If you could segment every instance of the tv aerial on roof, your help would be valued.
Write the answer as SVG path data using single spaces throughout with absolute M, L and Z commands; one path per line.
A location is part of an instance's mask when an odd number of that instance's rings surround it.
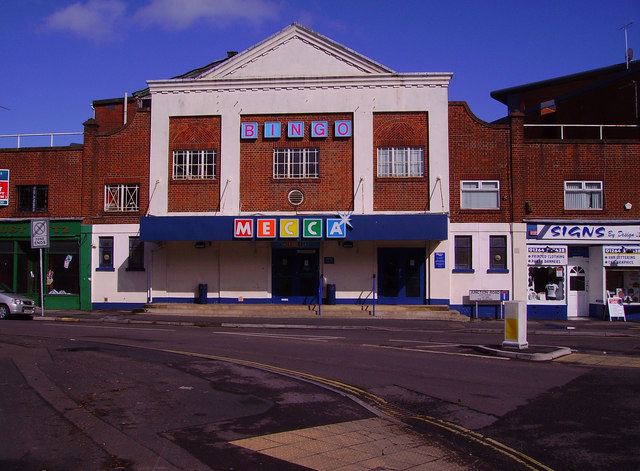
M 625 58 L 627 70 L 629 68 L 629 64 L 632 59 L 633 55 L 633 51 L 628 45 L 628 29 L 632 26 L 633 22 L 629 22 L 629 23 L 619 29 L 623 29 L 625 34 Z

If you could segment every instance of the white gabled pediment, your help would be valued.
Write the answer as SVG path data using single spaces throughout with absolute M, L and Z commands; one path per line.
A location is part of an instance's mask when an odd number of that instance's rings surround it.
M 374 74 L 394 73 L 393 71 L 327 38 L 297 24 L 293 24 L 262 42 L 240 53 L 219 65 L 205 71 L 197 78 L 206 80 L 244 78 L 347 76 Z

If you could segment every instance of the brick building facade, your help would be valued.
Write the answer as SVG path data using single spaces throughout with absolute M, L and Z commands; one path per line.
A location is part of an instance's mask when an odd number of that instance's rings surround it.
M 104 230 L 120 234 L 128 228 L 131 236 L 138 237 L 139 217 L 144 213 L 148 199 L 150 114 L 148 109 L 140 108 L 138 99 L 129 102 L 128 123 L 123 122 L 122 100 L 102 100 L 94 103 L 95 117 L 84 123 L 84 144 L 61 147 L 40 148 L 0 149 L 0 168 L 5 169 L 9 177 L 9 193 L 8 204 L 0 207 L 0 260 L 4 268 L 0 281 L 10 289 L 27 295 L 39 301 L 40 277 L 39 249 L 31 249 L 31 219 L 48 219 L 50 229 L 50 247 L 43 249 L 42 281 L 45 309 L 92 309 L 96 295 L 109 298 L 114 286 L 101 284 L 100 274 L 94 271 L 99 265 L 98 239 L 93 237 Z M 123 184 L 138 190 L 131 195 L 134 205 L 129 207 L 109 208 L 105 203 L 107 185 L 113 188 Z M 128 248 L 120 247 L 121 259 L 120 264 L 127 260 Z M 129 283 L 130 275 L 126 273 L 119 278 L 119 283 Z
M 473 116 L 464 103 L 450 103 L 449 122 L 451 209 L 450 239 L 456 255 L 452 272 L 452 306 L 469 315 L 498 316 L 498 304 L 476 305 L 468 299 L 471 289 L 497 290 L 510 298 L 527 300 L 529 317 L 566 318 L 584 316 L 607 317 L 607 304 L 619 293 L 628 315 L 636 316 L 640 310 L 638 299 L 640 284 L 640 208 L 637 203 L 640 196 L 636 182 L 640 179 L 638 164 L 640 142 L 634 137 L 637 127 L 628 126 L 626 135 L 594 137 L 590 127 L 575 127 L 573 133 L 550 137 L 548 132 L 536 133 L 535 118 L 516 109 L 507 119 L 495 124 L 484 123 Z M 534 84 L 536 98 L 556 95 L 558 82 L 568 94 L 573 79 L 578 90 L 584 89 L 584 73 Z M 563 115 L 557 114 L 555 124 L 580 124 L 563 122 Z M 513 87 L 525 96 L 529 86 Z M 496 270 L 496 257 L 502 258 L 502 269 Z M 542 90 L 545 83 L 552 90 Z M 582 108 L 590 108 L 588 101 Z
M 148 302 L 318 303 L 331 292 L 336 303 L 447 304 L 469 316 L 500 316 L 503 299 L 526 300 L 529 317 L 560 318 L 606 315 L 609 301 L 618 294 L 630 316 L 640 311 L 640 209 L 637 120 L 630 111 L 621 114 L 625 128 L 610 128 L 594 137 L 592 127 L 556 127 L 569 124 L 621 124 L 593 100 L 600 96 L 620 104 L 628 102 L 627 88 L 616 96 L 615 89 L 638 77 L 637 63 L 624 71 L 618 66 L 494 92 L 492 96 L 509 105 L 509 117 L 492 124 L 478 120 L 464 102 L 448 102 L 447 90 L 451 74 L 399 74 L 295 23 L 248 50 L 169 80 L 149 80 L 149 88 L 128 98 L 94 101 L 94 117 L 84 123 L 84 144 L 66 147 L 0 150 L 0 167 L 10 175 L 8 205 L 0 207 L 0 262 L 5 268 L 0 281 L 33 297 L 38 293 L 37 252 L 29 246 L 31 219 L 50 219 L 52 247 L 45 250 L 46 308 L 133 308 Z M 492 302 L 475 303 L 469 294 L 478 290 L 492 294 Z

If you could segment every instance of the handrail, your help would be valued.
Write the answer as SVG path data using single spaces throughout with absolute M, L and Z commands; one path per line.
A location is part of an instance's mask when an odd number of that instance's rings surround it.
M 603 138 L 603 128 L 636 128 L 640 127 L 639 125 L 618 125 L 596 124 L 524 124 L 524 127 L 551 127 L 560 128 L 560 139 L 564 139 L 564 128 L 599 128 L 599 139 L 602 140 Z
M 17 134 L 12 134 L 0 135 L 0 138 L 17 138 L 17 148 L 21 148 L 21 139 L 25 137 L 37 137 L 50 136 L 50 143 L 49 147 L 54 147 L 54 136 L 61 136 L 82 135 L 85 133 L 81 132 L 61 132 L 57 133 L 51 132 L 53 133 L 39 133 Z M 41 145 L 36 147 L 42 147 Z
M 322 300 L 322 288 L 324 277 L 325 276 L 321 273 L 319 278 L 318 287 L 318 316 L 321 316 Z
M 374 272 L 373 277 L 372 285 L 373 283 L 372 290 L 372 302 L 373 310 L 372 314 L 375 318 L 376 297 L 376 275 Z

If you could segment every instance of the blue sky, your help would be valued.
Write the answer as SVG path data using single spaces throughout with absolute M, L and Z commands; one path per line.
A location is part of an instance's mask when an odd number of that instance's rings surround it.
M 146 80 L 169 78 L 225 57 L 228 50 L 243 51 L 296 21 L 398 72 L 453 72 L 448 99 L 466 101 L 477 116 L 490 122 L 506 114 L 505 106 L 490 98 L 491 91 L 624 62 L 625 38 L 622 26 L 634 22 L 628 30 L 629 45 L 640 59 L 640 0 L 524 1 L 326 0 L 2 0 L 0 7 L 0 134 L 83 131 L 82 122 L 92 117 L 91 102 L 98 99 L 115 98 L 146 87 Z

